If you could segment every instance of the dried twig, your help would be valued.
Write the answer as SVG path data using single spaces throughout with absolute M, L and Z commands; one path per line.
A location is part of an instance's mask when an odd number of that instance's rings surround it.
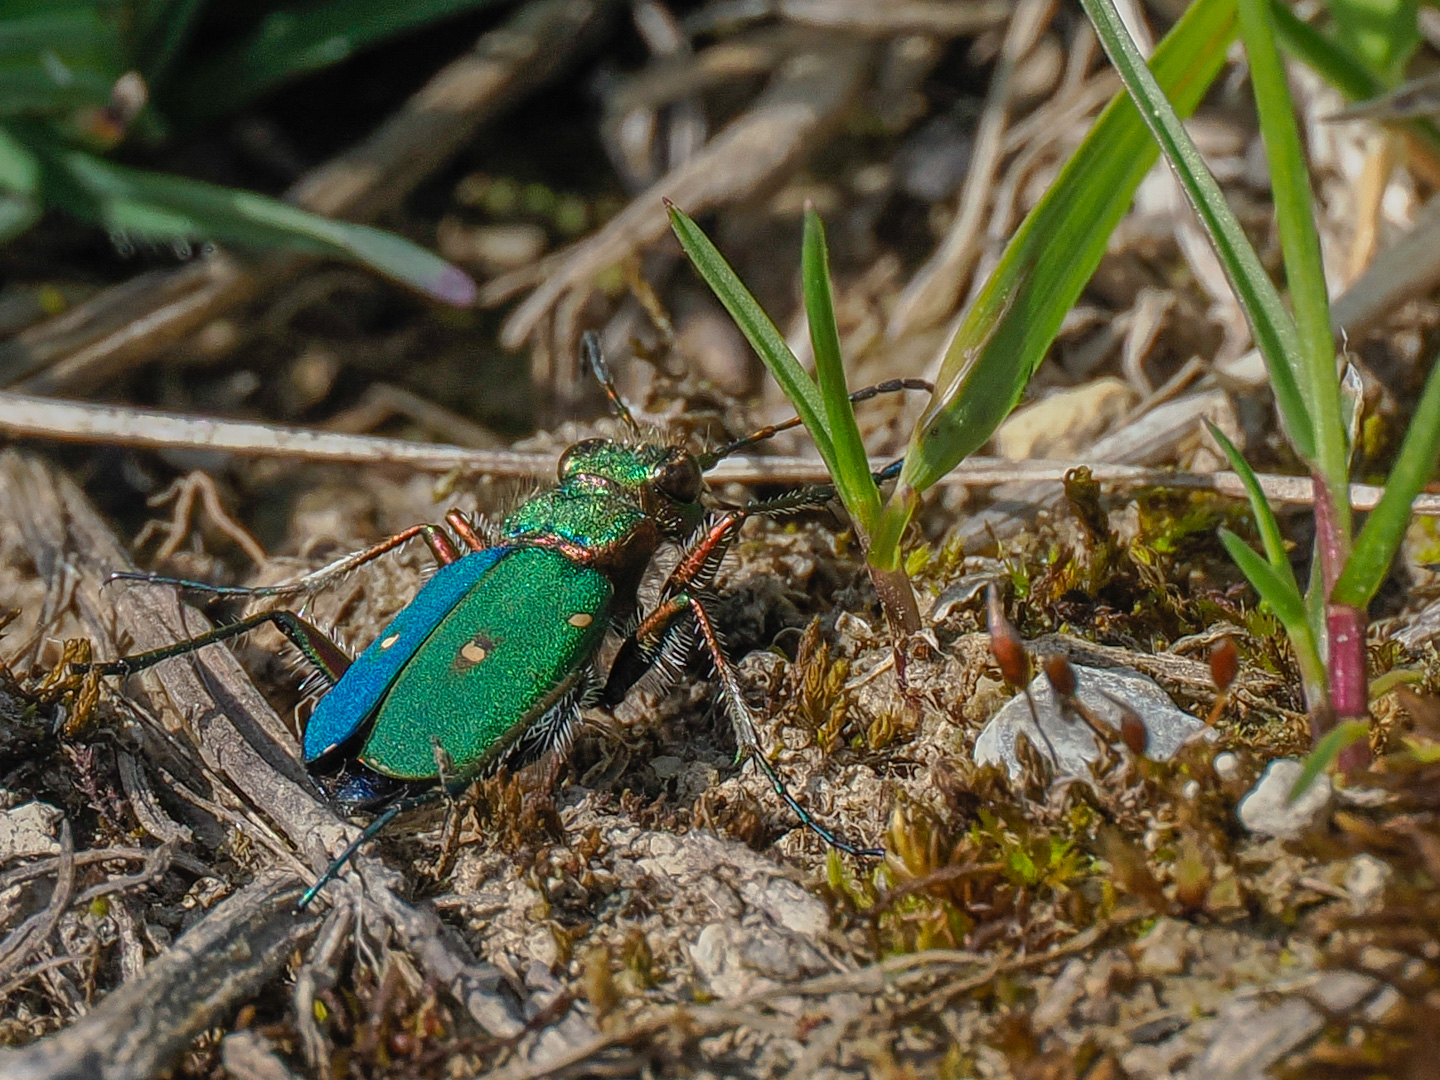
M 50 937 L 73 896 L 75 872 L 75 860 L 72 834 L 68 819 L 61 822 L 60 849 L 55 884 L 45 907 L 28 918 L 8 934 L 0 946 L 0 979 L 4 979 L 22 965 Z
M 249 999 L 282 968 L 292 954 L 313 932 L 319 921 L 314 914 L 297 915 L 292 908 L 300 890 L 289 873 L 270 873 L 220 903 L 163 954 L 151 961 L 140 978 L 119 988 L 74 1024 L 19 1051 L 0 1051 L 0 1074 L 8 1080 L 55 1080 L 81 1076 L 97 1080 L 151 1080 L 201 1032 L 213 1026 L 241 1002 Z
M 301 460 L 400 465 L 437 473 L 460 471 L 474 475 L 534 477 L 553 474 L 554 455 L 500 450 L 477 450 L 369 436 L 342 435 L 257 422 L 219 420 L 126 407 L 67 402 L 0 391 L 0 430 L 19 436 L 154 448 L 202 449 L 251 456 L 282 456 Z M 1246 492 L 1238 476 L 1230 472 L 1191 473 L 1141 466 L 1096 462 L 1088 465 L 1096 480 L 1125 488 L 1153 487 L 1208 491 L 1243 498 Z M 1020 482 L 1060 482 L 1077 463 L 1045 460 L 1016 461 L 978 456 L 968 459 L 940 481 L 942 485 L 983 487 Z M 829 479 L 822 462 L 807 457 L 735 457 L 722 461 L 707 476 L 714 483 L 817 483 Z M 1276 504 L 1310 505 L 1314 490 L 1308 478 L 1261 473 L 1259 480 L 1268 498 Z M 1351 484 L 1351 501 L 1356 510 L 1370 510 L 1377 504 L 1384 489 L 1376 485 Z M 1440 495 L 1422 494 L 1411 505 L 1415 514 L 1440 517 Z M 874 468 L 889 464 L 876 460 Z
M 493 280 L 481 292 L 482 303 L 497 304 L 527 288 L 539 286 L 508 318 L 500 338 L 506 347 L 517 348 L 533 336 L 546 316 L 571 292 L 587 295 L 596 272 L 618 263 L 668 230 L 668 219 L 664 203 L 667 198 L 693 214 L 748 196 L 792 166 L 841 115 L 859 88 L 867 65 L 870 49 L 852 39 L 817 34 L 812 49 L 789 58 L 755 104 L 695 154 L 634 199 L 628 207 L 594 235 L 523 270 Z M 537 382 L 558 389 L 565 398 L 570 380 L 552 378 L 549 371 L 537 372 Z
M 1043 33 L 1054 10 L 1053 0 L 1021 0 L 1012 16 L 975 138 L 973 154 L 959 198 L 957 218 L 939 247 L 900 294 L 887 327 L 887 336 L 893 339 L 942 321 L 954 310 L 979 250 L 979 241 L 990 204 L 994 180 L 1000 161 L 1015 69 Z

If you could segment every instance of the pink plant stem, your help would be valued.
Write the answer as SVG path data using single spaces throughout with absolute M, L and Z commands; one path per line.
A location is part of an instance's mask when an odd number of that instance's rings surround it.
M 1326 668 L 1328 673 L 1329 709 L 1311 710 L 1312 734 L 1316 741 L 1339 721 L 1369 718 L 1367 661 L 1365 649 L 1367 613 L 1359 608 L 1330 602 L 1329 597 L 1348 557 L 1348 537 L 1341 535 L 1329 489 L 1320 475 L 1312 475 L 1315 493 L 1316 557 L 1320 559 L 1321 578 L 1326 600 L 1325 608 L 1327 640 Z M 1344 772 L 1354 772 L 1369 764 L 1369 745 L 1363 740 L 1341 752 L 1339 764 Z
M 1314 491 L 1314 516 L 1316 528 L 1316 556 L 1319 560 L 1324 591 L 1327 600 L 1342 571 L 1348 552 L 1348 538 L 1340 535 L 1336 513 L 1330 490 L 1323 478 L 1317 474 L 1312 474 L 1312 483 Z

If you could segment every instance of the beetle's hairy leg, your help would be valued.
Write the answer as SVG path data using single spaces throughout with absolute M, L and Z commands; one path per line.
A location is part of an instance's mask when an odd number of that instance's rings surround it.
M 92 670 L 103 676 L 128 676 L 168 659 L 194 652 L 206 646 L 234 638 L 267 623 L 276 626 L 299 650 L 304 658 L 333 683 L 339 679 L 350 666 L 351 660 L 326 634 L 299 616 L 286 610 L 262 613 L 216 628 L 208 633 L 148 652 L 105 662 L 73 665 L 79 674 Z
M 725 654 L 718 634 L 701 598 L 697 596 L 687 596 L 686 602 L 696 622 L 701 638 L 711 659 L 721 686 L 722 699 L 730 716 L 741 755 L 752 758 L 769 781 L 776 795 L 789 807 L 801 824 L 830 846 L 851 855 L 883 858 L 883 849 L 859 848 L 843 840 L 816 820 L 794 797 L 760 747 L 753 713 L 743 695 L 737 674 Z
M 445 514 L 445 522 L 450 528 L 472 552 L 479 552 L 494 546 L 496 541 L 488 538 L 482 532 L 494 535 L 494 525 L 487 524 L 483 518 L 479 518 L 481 529 L 476 528 L 475 520 L 468 516 L 458 509 L 453 508 Z
M 656 666 L 665 664 L 667 654 L 678 667 L 680 655 L 666 648 L 672 641 L 681 649 L 688 649 L 688 640 L 673 639 L 677 621 L 689 612 L 689 593 L 708 587 L 723 557 L 749 514 L 743 508 L 721 514 L 709 523 L 670 573 L 660 590 L 660 600 L 625 639 L 616 655 L 599 701 L 607 708 L 618 704 L 635 684 Z
M 119 580 L 171 586 L 219 596 L 256 598 L 288 596 L 318 592 L 362 566 L 397 548 L 417 536 L 422 536 L 435 558 L 442 566 L 455 562 L 460 556 L 453 543 L 440 526 L 428 522 L 408 528 L 365 549 L 345 555 L 320 568 L 293 581 L 269 586 L 221 586 L 208 583 L 141 572 L 126 571 L 112 574 L 107 581 Z

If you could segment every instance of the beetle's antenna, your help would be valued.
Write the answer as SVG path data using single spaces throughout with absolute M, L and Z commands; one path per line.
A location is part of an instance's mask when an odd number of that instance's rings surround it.
M 615 386 L 612 374 L 605 359 L 598 334 L 592 330 L 586 330 L 581 339 L 581 353 L 616 413 L 632 434 L 638 437 L 641 433 L 639 425 Z
M 717 449 L 700 455 L 698 460 L 703 470 L 708 470 L 721 460 L 749 447 L 772 438 L 783 431 L 792 429 L 803 422 L 798 415 L 780 423 L 764 427 Z M 880 395 L 910 390 L 915 390 L 933 393 L 933 384 L 923 379 L 895 379 L 857 390 L 848 396 L 852 404 L 864 402 Z

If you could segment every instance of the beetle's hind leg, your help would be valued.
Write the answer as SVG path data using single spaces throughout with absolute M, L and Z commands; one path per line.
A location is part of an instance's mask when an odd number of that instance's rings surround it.
M 72 665 L 81 674 L 92 670 L 103 676 L 128 676 L 150 667 L 164 660 L 192 653 L 206 646 L 237 637 L 267 623 L 276 626 L 323 678 L 336 683 L 350 665 L 352 659 L 323 632 L 303 618 L 289 611 L 270 611 L 218 627 L 207 633 L 147 652 L 110 661 Z
M 399 547 L 418 536 L 424 540 L 438 564 L 444 566 L 456 562 L 462 555 L 441 526 L 431 523 L 422 523 L 408 528 L 360 551 L 345 555 L 320 568 L 293 581 L 269 586 L 224 586 L 136 571 L 117 572 L 110 576 L 109 581 L 131 581 L 155 585 L 165 585 L 217 596 L 242 597 L 252 599 L 310 594 L 323 590 L 362 566 Z M 462 531 L 457 530 L 463 541 L 473 549 L 474 530 Z M 447 521 L 455 528 L 455 520 L 447 515 Z

